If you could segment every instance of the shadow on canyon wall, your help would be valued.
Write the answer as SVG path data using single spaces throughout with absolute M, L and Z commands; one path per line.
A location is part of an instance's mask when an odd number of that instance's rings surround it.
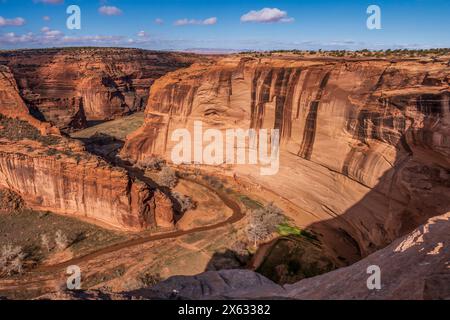
M 133 165 L 127 161 L 122 160 L 118 155 L 124 144 L 124 141 L 104 133 L 98 133 L 88 138 L 78 138 L 85 146 L 87 151 L 100 157 L 107 162 L 115 166 L 121 167 L 127 170 L 127 171 L 132 177 L 136 178 L 145 183 L 152 189 L 157 189 L 164 193 L 172 202 L 174 211 L 176 214 L 174 218 L 177 223 L 183 216 L 182 206 L 174 196 L 172 190 L 168 187 L 162 186 L 157 183 L 146 175 L 145 171 Z
M 253 258 L 259 255 L 260 265 L 250 266 L 250 257 L 229 249 L 214 253 L 204 271 L 216 271 L 232 269 L 256 268 L 258 272 L 279 284 L 295 283 L 301 280 L 329 272 L 340 267 L 348 266 L 389 245 L 397 239 L 406 235 L 418 227 L 426 223 L 429 218 L 450 212 L 450 170 L 446 167 L 433 163 L 423 163 L 420 156 L 415 156 L 413 147 L 409 147 L 404 138 L 397 146 L 397 158 L 392 168 L 379 179 L 379 183 L 360 200 L 342 214 L 335 218 L 313 224 L 307 229 L 319 236 L 320 243 L 310 243 L 309 239 L 292 238 L 289 245 L 284 243 L 283 248 L 274 249 L 281 242 L 273 241 L 268 250 L 259 249 Z M 427 283 L 429 295 L 435 295 L 435 287 L 441 287 L 443 278 L 438 274 Z M 330 199 L 331 203 L 340 199 Z
M 216 271 L 234 269 L 240 269 L 247 268 L 251 259 L 251 255 L 244 250 L 238 250 L 240 251 L 230 249 L 226 249 L 218 252 L 215 252 L 206 266 L 205 271 Z
M 124 141 L 116 138 L 110 135 L 103 133 L 95 133 L 92 137 L 86 138 L 78 138 L 85 146 L 86 150 L 91 153 L 100 157 L 109 163 L 116 165 L 118 164 L 118 155 L 120 151 L 124 144 Z
M 330 212 L 337 217 L 312 224 L 309 228 L 319 234 L 324 245 L 332 251 L 331 255 L 336 257 L 347 266 L 388 245 L 398 238 L 405 235 L 426 222 L 429 218 L 450 212 L 450 183 L 448 179 L 450 171 L 446 168 L 433 164 L 424 164 L 414 156 L 414 152 L 405 149 L 402 145 L 397 145 L 397 158 L 392 168 L 381 177 L 378 184 L 359 201 L 349 208 L 342 214 Z M 330 199 L 331 204 L 340 199 Z
M 326 206 L 332 219 L 314 223 L 307 228 L 320 237 L 323 258 L 332 260 L 336 267 L 348 266 L 387 246 L 397 239 L 408 234 L 416 228 L 426 223 L 428 219 L 450 212 L 450 164 L 448 160 L 448 137 L 438 141 L 435 133 L 445 133 L 449 107 L 448 92 L 437 95 L 424 95 L 406 98 L 414 98 L 418 112 L 425 117 L 423 127 L 405 129 L 406 117 L 397 118 L 393 115 L 386 118 L 383 114 L 365 112 L 358 115 L 355 138 L 363 144 L 367 144 L 366 138 L 375 139 L 395 146 L 396 158 L 391 164 L 391 168 L 378 179 L 378 183 L 365 194 L 362 198 L 343 213 L 333 211 L 332 206 Z M 299 260 L 287 258 L 290 254 L 286 253 L 286 260 L 272 266 L 273 271 L 266 268 L 263 274 L 276 281 L 283 278 L 284 267 L 299 264 Z M 342 174 L 360 184 L 357 176 L 362 173 L 350 168 L 349 163 L 355 157 L 364 164 L 371 156 L 365 153 L 359 160 L 356 156 L 360 151 L 354 149 L 343 168 Z M 233 251 L 214 254 L 206 270 L 215 270 L 224 262 L 237 255 Z M 404 103 L 407 99 L 403 97 L 404 101 L 394 101 L 394 108 L 405 110 L 408 106 Z M 385 131 L 372 132 L 366 123 L 376 124 Z M 340 199 L 330 199 L 329 204 L 339 203 Z M 266 255 L 259 250 L 256 254 Z M 407 119 L 413 123 L 416 119 Z M 322 273 L 329 271 L 326 267 Z M 300 269 L 305 266 L 290 269 Z M 384 157 L 381 153 L 377 157 Z
M 60 124 L 64 130 L 67 130 L 84 128 L 86 124 L 86 117 L 83 104 L 83 99 L 79 98 L 71 98 L 58 96 L 67 89 L 59 84 L 69 81 L 76 76 L 69 71 L 55 73 L 55 78 L 56 82 L 49 83 L 43 71 L 47 66 L 57 64 L 58 58 L 63 54 L 64 49 L 54 49 L 46 49 L 26 50 L 6 52 L 0 53 L 0 64 L 8 67 L 14 76 L 21 96 L 28 108 L 31 115 L 41 121 L 50 123 L 54 125 Z
M 372 253 L 389 245 L 396 239 L 405 235 L 426 222 L 429 218 L 450 212 L 450 166 L 442 150 L 448 148 L 446 140 L 436 148 L 433 133 L 437 131 L 435 127 L 441 123 L 449 110 L 448 99 L 444 95 L 425 95 L 413 98 L 417 101 L 417 110 L 426 117 L 425 124 L 421 129 L 406 129 L 404 118 L 399 119 L 394 116 L 363 111 L 355 117 L 357 127 L 354 137 L 363 145 L 367 145 L 366 139 L 373 139 L 394 145 L 397 151 L 391 169 L 385 172 L 376 185 L 361 199 L 343 213 L 333 211 L 331 206 L 326 208 L 334 218 L 312 224 L 309 229 L 319 236 L 324 257 L 333 261 L 336 267 L 351 265 Z M 110 162 L 114 162 L 124 142 L 105 135 L 87 141 L 88 150 L 101 156 Z M 232 250 L 216 252 L 207 265 L 206 271 L 239 268 L 244 268 L 246 264 L 238 253 Z M 355 148 L 348 156 L 341 173 L 358 183 L 357 172 L 352 172 L 350 162 L 360 151 Z M 127 168 L 131 174 L 155 188 L 161 188 L 150 179 L 145 177 L 141 170 Z M 301 265 L 291 259 L 282 264 L 294 266 L 291 270 L 302 269 Z M 405 110 L 407 106 L 401 101 L 391 101 L 395 108 Z M 372 123 L 383 130 L 371 131 L 366 123 Z M 167 195 L 172 195 L 169 188 L 161 190 Z M 339 203 L 340 199 L 329 199 L 329 203 Z M 303 154 L 303 158 L 311 161 L 311 157 Z M 363 163 L 369 157 L 366 153 L 362 159 Z M 314 145 L 314 137 L 308 144 Z M 330 271 L 327 267 L 323 272 Z
M 312 279 L 308 279 L 285 288 L 290 291 L 289 295 L 298 299 L 374 299 L 402 299 L 415 300 L 430 299 L 437 300 L 450 298 L 450 274 L 448 270 L 450 255 L 449 243 L 450 237 L 448 231 L 450 227 L 449 215 L 446 214 L 417 229 L 406 237 L 399 239 L 387 247 L 348 267 Z M 381 271 L 381 290 L 368 290 L 366 285 L 368 276 L 366 270 L 371 264 L 379 267 Z

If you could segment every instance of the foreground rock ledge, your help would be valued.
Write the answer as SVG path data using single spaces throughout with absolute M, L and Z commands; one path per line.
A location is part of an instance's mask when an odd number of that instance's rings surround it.
M 112 294 L 99 291 L 86 291 L 49 294 L 39 299 L 89 299 L 93 300 L 126 299 L 308 299 L 412 299 L 416 300 L 429 299 L 450 299 L 450 213 L 443 215 L 432 219 L 406 236 L 355 264 L 323 275 L 301 281 L 293 285 L 279 286 L 261 275 L 247 270 L 229 270 L 208 272 L 195 276 L 178 276 L 170 278 L 149 289 L 145 289 L 119 294 Z M 367 266 L 378 265 L 381 270 L 382 289 L 372 291 L 367 289 Z

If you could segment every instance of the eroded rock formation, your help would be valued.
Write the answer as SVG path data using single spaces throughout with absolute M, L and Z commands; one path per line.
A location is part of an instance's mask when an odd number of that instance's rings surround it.
M 0 187 L 6 188 L 20 194 L 27 206 L 36 210 L 49 211 L 61 214 L 90 219 L 93 223 L 98 222 L 124 230 L 138 231 L 157 226 L 166 227 L 173 225 L 173 215 L 171 201 L 158 190 L 151 190 L 145 183 L 132 179 L 124 170 L 112 167 L 103 161 L 86 153 L 81 149 L 76 152 L 75 146 L 60 144 L 51 147 L 45 146 L 37 142 L 26 141 L 20 142 L 1 139 L 0 154 Z
M 171 140 L 171 133 L 178 128 L 188 128 L 192 133 L 194 120 L 203 120 L 204 130 L 211 128 L 223 130 L 233 128 L 275 128 L 280 130 L 282 147 L 279 172 L 273 176 L 261 176 L 258 167 L 245 165 L 233 167 L 233 174 L 248 177 L 298 207 L 298 223 L 312 228 L 321 234 L 341 261 L 350 263 L 383 247 L 425 222 L 428 218 L 450 211 L 450 119 L 449 100 L 450 69 L 446 61 L 320 60 L 230 57 L 213 64 L 197 64 L 170 74 L 158 80 L 152 87 L 147 109 L 146 124 L 130 136 L 122 152 L 123 156 L 137 161 L 154 154 L 163 155 L 170 160 L 170 153 L 176 142 Z
M 100 291 L 78 291 L 48 294 L 39 299 L 77 300 L 84 299 L 98 300 L 165 299 L 207 300 L 242 299 L 295 299 L 308 300 L 325 299 L 332 300 L 347 299 L 370 300 L 382 299 L 405 300 L 419 300 L 428 299 L 441 300 L 450 298 L 450 275 L 448 271 L 450 255 L 449 244 L 450 213 L 432 219 L 406 236 L 397 240 L 389 246 L 349 267 L 339 269 L 323 275 L 303 280 L 291 285 L 280 286 L 259 274 L 248 270 L 233 270 L 211 271 L 193 276 L 174 276 L 151 287 L 119 294 L 112 294 Z M 381 289 L 369 290 L 367 286 L 368 266 L 379 266 L 381 271 Z
M 42 122 L 31 115 L 28 108 L 25 104 L 20 96 L 15 79 L 9 68 L 5 66 L 0 65 L 0 114 L 1 114 L 7 117 L 21 119 L 28 122 L 31 125 L 39 129 L 42 135 L 51 134 L 59 134 L 59 130 L 48 123 Z
M 57 129 L 47 123 L 37 120 L 30 114 L 27 107 L 19 95 L 15 81 L 7 67 L 0 65 L 0 189 L 6 189 L 16 193 L 22 198 L 27 206 L 33 209 L 47 211 L 79 217 L 86 218 L 93 222 L 99 222 L 123 230 L 137 231 L 157 226 L 164 227 L 173 226 L 173 213 L 171 200 L 158 190 L 153 190 L 144 183 L 130 177 L 125 170 L 113 167 L 104 161 L 86 152 L 82 144 L 62 136 Z
M 151 299 L 270 299 L 278 298 L 291 299 L 408 299 L 416 300 L 431 299 L 450 299 L 450 275 L 448 271 L 449 267 L 450 252 L 449 247 L 450 235 L 448 231 L 450 227 L 450 214 L 443 215 L 432 219 L 403 238 L 399 239 L 387 247 L 377 252 L 349 267 L 340 269 L 314 278 L 306 279 L 292 285 L 279 286 L 258 274 L 247 270 L 226 270 L 215 272 L 207 272 L 196 276 L 174 277 L 160 283 L 151 288 L 125 294 L 129 296 Z M 368 267 L 374 265 L 379 266 L 381 271 L 381 290 L 369 290 L 367 286 L 367 280 L 369 276 L 367 272 Z
M 87 121 L 98 121 L 111 119 L 145 108 L 148 96 L 148 90 L 154 80 L 171 71 L 190 65 L 197 57 L 193 55 L 172 53 L 155 52 L 133 49 L 72 48 L 64 49 L 23 50 L 2 52 L 0 56 L 0 64 L 8 66 L 12 71 L 17 82 L 19 91 L 28 106 L 36 117 L 44 121 L 54 123 L 58 128 L 71 130 L 84 127 Z

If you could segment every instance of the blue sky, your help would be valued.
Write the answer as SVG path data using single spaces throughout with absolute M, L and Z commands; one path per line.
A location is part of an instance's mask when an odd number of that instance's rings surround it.
M 450 0 L 374 0 L 370 1 L 346 0 L 291 0 L 279 1 L 229 0 L 225 1 L 203 0 L 162 0 L 158 1 L 140 0 L 0 0 L 0 49 L 88 45 L 99 46 L 120 46 L 178 50 L 200 48 L 245 50 L 290 49 L 359 49 L 450 47 Z M 81 8 L 81 30 L 67 30 L 66 25 L 66 8 L 73 3 Z M 381 9 L 382 30 L 370 30 L 366 27 L 367 7 L 376 3 Z

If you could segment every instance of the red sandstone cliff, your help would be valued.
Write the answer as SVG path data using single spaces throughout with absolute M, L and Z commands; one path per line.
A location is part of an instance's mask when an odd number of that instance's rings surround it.
M 53 124 L 62 129 L 75 129 L 84 127 L 87 121 L 107 120 L 132 112 L 143 109 L 147 103 L 148 91 L 154 80 L 171 71 L 190 65 L 193 61 L 199 59 L 196 55 L 148 51 L 135 49 L 83 48 L 71 48 L 69 49 L 52 49 L 8 51 L 0 53 L 0 64 L 7 65 L 11 70 L 18 85 L 19 92 L 36 117 Z
M 78 300 L 87 299 L 91 300 L 156 299 L 218 300 L 261 299 L 338 300 L 347 299 L 370 300 L 450 300 L 450 275 L 448 271 L 450 257 L 449 242 L 450 212 L 432 219 L 406 236 L 397 240 L 392 244 L 349 267 L 339 269 L 316 277 L 305 279 L 294 284 L 282 286 L 275 283 L 258 273 L 248 270 L 231 270 L 211 271 L 193 276 L 177 276 L 171 277 L 151 287 L 118 294 L 112 294 L 100 291 L 77 291 L 48 294 L 39 299 Z M 381 290 L 368 290 L 367 281 L 370 276 L 367 272 L 368 266 L 380 266 L 381 274 Z
M 157 226 L 166 227 L 173 226 L 172 201 L 159 191 L 150 189 L 146 184 L 130 177 L 124 170 L 112 167 L 104 161 L 87 153 L 81 144 L 60 135 L 58 130 L 47 123 L 39 121 L 30 115 L 27 107 L 20 97 L 13 77 L 6 66 L 0 66 L 0 188 L 6 188 L 19 194 L 30 208 L 85 218 L 124 230 L 137 231 Z
M 59 134 L 59 130 L 47 123 L 38 120 L 31 115 L 28 108 L 25 104 L 20 96 L 15 80 L 9 68 L 5 66 L 0 66 L 0 114 L 12 118 L 17 118 L 26 121 L 31 125 L 39 129 L 42 135 L 51 134 Z
M 278 298 L 285 299 L 316 300 L 322 299 L 335 300 L 349 299 L 370 300 L 442 300 L 450 298 L 450 275 L 448 271 L 450 254 L 449 246 L 450 236 L 448 231 L 450 226 L 450 213 L 432 219 L 406 236 L 397 240 L 392 244 L 347 268 L 342 268 L 323 275 L 303 280 L 292 285 L 280 286 L 258 274 L 248 270 L 227 270 L 208 272 L 194 276 L 178 276 L 172 277 L 150 288 L 124 294 L 119 298 L 168 299 L 272 299 Z M 374 265 L 379 266 L 381 271 L 381 290 L 369 290 L 367 286 L 367 280 L 370 276 L 367 272 L 368 267 Z M 66 299 L 74 299 L 74 296 L 60 297 Z M 102 299 L 98 296 L 92 299 Z M 173 297 L 176 291 L 178 296 Z
M 276 128 L 280 130 L 282 145 L 280 170 L 276 176 L 259 176 L 259 167 L 235 166 L 232 171 L 239 176 L 247 176 L 269 190 L 273 190 L 298 208 L 298 222 L 336 236 L 327 240 L 334 243 L 336 253 L 350 262 L 388 244 L 424 222 L 430 217 L 450 211 L 450 159 L 450 119 L 449 100 L 450 68 L 446 62 L 373 60 L 367 61 L 280 59 L 259 59 L 230 57 L 213 64 L 199 64 L 171 73 L 155 82 L 152 87 L 147 109 L 146 125 L 130 136 L 122 152 L 128 158 L 139 160 L 151 154 L 160 154 L 170 159 L 170 153 L 175 143 L 170 140 L 173 129 L 186 128 L 192 130 L 195 119 L 203 121 L 204 129 L 255 128 Z
M 69 149 L 50 149 L 41 145 L 28 142 L 23 143 L 0 140 L 0 187 L 6 188 L 20 194 L 27 206 L 36 210 L 49 211 L 76 217 L 87 218 L 94 222 L 100 222 L 123 230 L 138 231 L 157 226 L 167 227 L 171 222 L 172 208 L 170 200 L 158 191 L 152 190 L 142 182 L 131 179 L 125 171 L 111 167 L 106 163 L 81 151 L 75 152 Z

